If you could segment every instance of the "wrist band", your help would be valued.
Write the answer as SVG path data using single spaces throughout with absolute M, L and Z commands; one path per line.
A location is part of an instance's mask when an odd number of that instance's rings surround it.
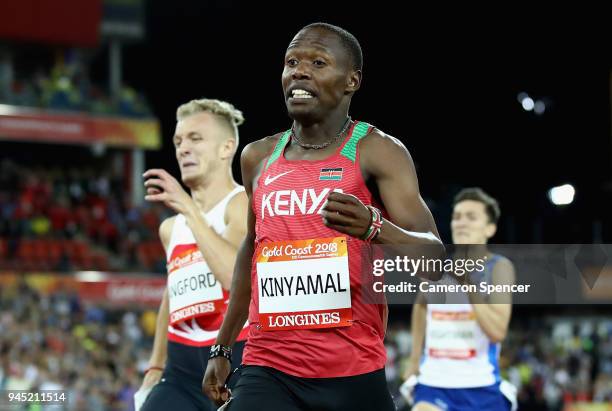
M 218 357 L 223 357 L 227 359 L 231 364 L 232 356 L 232 349 L 230 346 L 221 344 L 213 344 L 210 349 L 209 360 Z
M 164 370 L 164 368 L 162 367 L 155 366 L 151 366 L 146 369 L 145 368 L 144 375 L 146 375 L 149 371 L 154 370 L 158 370 L 163 372 Z
M 381 212 L 376 207 L 370 206 L 367 206 L 370 211 L 371 215 L 371 219 L 369 228 L 366 231 L 360 238 L 366 242 L 370 242 L 376 238 L 380 233 L 382 225 L 384 220 L 383 220 Z

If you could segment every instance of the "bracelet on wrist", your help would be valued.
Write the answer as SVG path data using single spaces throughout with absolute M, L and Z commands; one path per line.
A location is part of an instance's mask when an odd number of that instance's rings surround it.
M 375 207 L 371 206 L 367 206 L 370 211 L 371 215 L 370 225 L 364 234 L 360 238 L 366 242 L 370 242 L 374 240 L 380 233 L 383 222 L 382 213 Z
M 157 370 L 163 372 L 164 370 L 164 368 L 163 367 L 155 366 L 151 366 L 146 369 L 145 370 L 143 374 L 146 375 L 149 371 L 153 370 Z
M 214 358 L 221 357 L 226 358 L 231 364 L 232 358 L 232 350 L 231 346 L 220 344 L 215 344 L 210 347 L 209 360 Z

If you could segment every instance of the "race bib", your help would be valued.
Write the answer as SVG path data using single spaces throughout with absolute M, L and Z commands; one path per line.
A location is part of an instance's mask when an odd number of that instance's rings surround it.
M 352 318 L 349 269 L 346 237 L 332 237 L 303 240 L 264 243 L 259 247 L 257 255 L 257 276 L 259 299 L 259 319 L 262 329 L 266 331 L 281 330 L 330 328 L 350 326 Z
M 167 265 L 168 273 L 168 286 L 170 321 L 172 325 L 179 322 L 202 316 L 221 312 L 225 304 L 222 287 L 210 270 L 196 244 L 188 244 L 174 247 L 170 260 Z
M 474 311 L 460 311 L 456 312 L 448 311 L 432 311 L 430 321 L 427 326 L 427 336 L 428 354 L 433 358 L 462 359 L 461 360 L 473 358 L 476 356 L 477 341 L 477 324 Z

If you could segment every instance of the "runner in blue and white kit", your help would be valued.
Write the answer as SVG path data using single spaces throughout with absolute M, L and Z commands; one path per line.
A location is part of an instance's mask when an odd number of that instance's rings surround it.
M 413 308 L 412 319 L 413 346 L 409 366 L 405 374 L 405 378 L 417 382 L 412 392 L 413 411 L 456 411 L 487 410 L 504 411 L 513 409 L 514 400 L 511 386 L 500 378 L 499 361 L 500 346 L 507 333 L 512 308 L 510 295 L 496 295 L 486 302 L 480 295 L 471 293 L 446 293 L 445 304 L 428 303 L 424 294 L 420 294 Z M 497 201 L 478 188 L 463 189 L 455 198 L 451 226 L 454 244 L 470 245 L 470 250 L 475 250 L 474 256 L 486 256 L 485 270 L 471 273 L 468 281 L 474 285 L 484 281 L 490 284 L 513 284 L 515 279 L 514 267 L 508 259 L 500 255 L 488 252 L 485 245 L 495 233 L 500 212 Z M 455 277 L 446 276 L 442 281 L 459 282 Z

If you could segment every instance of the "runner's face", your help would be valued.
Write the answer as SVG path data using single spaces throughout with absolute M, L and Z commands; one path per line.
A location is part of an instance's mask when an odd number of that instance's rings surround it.
M 494 235 L 496 228 L 495 224 L 491 223 L 487 214 L 485 204 L 479 201 L 469 200 L 465 200 L 456 204 L 453 211 L 451 226 L 452 235 L 454 244 L 486 244 L 490 238 Z
M 282 85 L 287 108 L 291 118 L 316 120 L 323 118 L 329 111 L 335 109 L 349 92 L 347 88 L 352 72 L 350 68 L 350 57 L 342 46 L 338 37 L 326 30 L 314 28 L 302 31 L 297 34 L 290 44 L 286 52 L 282 77 Z
M 187 185 L 210 174 L 214 170 L 222 164 L 219 158 L 220 147 L 221 143 L 220 134 L 222 130 L 214 116 L 207 112 L 202 112 L 190 116 L 178 121 L 173 141 L 180 170 L 182 181 Z

